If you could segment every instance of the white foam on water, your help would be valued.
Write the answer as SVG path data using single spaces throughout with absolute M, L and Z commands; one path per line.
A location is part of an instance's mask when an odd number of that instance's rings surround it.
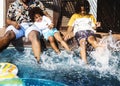
M 99 47 L 90 53 L 90 55 L 95 61 L 95 65 L 92 65 L 91 68 L 93 70 L 98 70 L 100 74 L 100 76 L 108 77 L 109 74 L 118 78 L 119 79 L 120 74 L 118 70 L 119 70 L 120 57 L 119 54 L 116 54 L 120 52 L 120 41 L 119 41 L 112 36 L 112 35 L 110 31 L 109 36 L 105 37 L 102 38 L 99 43 L 102 44 L 106 45 L 104 46 L 106 47 Z
M 37 64 L 37 62 L 33 55 L 31 47 L 30 49 L 24 49 L 26 50 L 22 53 L 19 53 L 15 51 L 17 53 L 13 55 L 14 49 L 12 53 L 12 51 L 8 51 L 7 50 L 2 53 L 1 52 L 0 57 L 5 56 L 5 57 L 0 59 L 3 61 L 9 61 L 7 60 L 14 62 L 14 63 L 19 65 L 23 64 L 26 68 L 26 66 L 34 67 L 36 72 L 41 71 L 41 69 L 44 69 L 50 71 L 58 70 L 59 71 L 64 69 L 65 70 L 71 72 L 71 70 L 78 70 L 77 73 L 83 73 L 78 75 L 81 75 L 86 74 L 86 76 L 87 76 L 86 72 L 84 74 L 84 70 L 85 72 L 86 70 L 88 74 L 89 71 L 93 71 L 92 73 L 94 74 L 94 70 L 95 71 L 99 72 L 99 74 L 97 74 L 97 77 L 109 77 L 109 75 L 116 77 L 120 82 L 120 65 L 119 67 L 120 61 L 120 53 L 119 55 L 120 49 L 120 41 L 116 40 L 111 34 L 109 36 L 105 37 L 102 38 L 99 43 L 101 44 L 105 44 L 107 46 L 103 47 L 99 47 L 93 51 L 90 51 L 89 55 L 86 57 L 88 57 L 88 61 L 91 62 L 89 65 L 84 64 L 84 63 L 80 58 L 80 52 L 79 54 L 80 48 L 74 49 L 73 53 L 68 53 L 67 51 L 63 50 L 62 49 L 60 54 L 55 53 L 52 48 L 50 48 L 42 53 L 40 57 L 41 57 L 41 64 Z M 34 70 L 30 70 L 30 73 L 34 72 L 32 71 Z M 6 52 L 7 51 L 7 54 Z

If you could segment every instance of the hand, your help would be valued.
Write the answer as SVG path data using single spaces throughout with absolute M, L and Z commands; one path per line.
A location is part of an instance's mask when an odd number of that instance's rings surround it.
M 48 28 L 52 29 L 54 26 L 54 24 L 52 22 L 48 27 Z
M 71 36 L 74 34 L 70 33 L 67 32 L 64 37 L 65 42 L 66 41 L 74 36 Z
M 20 26 L 17 22 L 13 21 L 12 24 L 15 28 L 19 30 L 20 28 Z
M 101 27 L 101 22 L 96 22 L 96 27 Z
M 73 27 L 71 26 L 69 26 L 67 30 L 67 32 L 64 37 L 64 40 L 68 41 L 67 40 L 72 38 L 73 36 L 74 38 Z

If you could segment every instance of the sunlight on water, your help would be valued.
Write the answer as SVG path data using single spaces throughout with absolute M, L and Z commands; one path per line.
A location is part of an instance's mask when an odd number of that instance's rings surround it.
M 80 58 L 79 53 L 80 49 L 74 49 L 73 53 L 66 52 L 65 50 L 61 49 L 61 53 L 59 54 L 57 54 L 50 48 L 42 53 L 41 56 L 41 62 L 39 65 L 36 61 L 36 60 L 33 55 L 31 48 L 26 48 L 24 52 L 18 52 L 13 48 L 9 48 L 0 53 L 0 62 L 9 62 L 17 65 L 19 70 L 18 76 L 21 78 L 30 78 L 47 79 L 64 83 L 70 86 L 83 86 L 85 85 L 90 86 L 94 86 L 98 84 L 98 86 L 106 85 L 115 86 L 119 86 L 120 80 L 120 41 L 119 41 L 112 36 L 111 31 L 109 35 L 110 36 L 103 37 L 100 41 L 99 43 L 107 45 L 103 48 L 99 47 L 95 50 L 91 51 L 88 52 L 88 56 L 87 56 L 89 61 L 89 65 L 84 64 L 84 63 Z M 111 83 L 114 81 L 115 81 L 115 83 Z M 12 53 L 17 52 L 14 54 Z

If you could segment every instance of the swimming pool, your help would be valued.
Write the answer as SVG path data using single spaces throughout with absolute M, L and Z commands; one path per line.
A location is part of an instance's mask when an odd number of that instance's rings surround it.
M 112 46 L 111 48 L 109 44 L 109 48 L 105 48 L 107 49 L 103 51 L 96 51 L 88 52 L 88 59 L 90 64 L 88 65 L 86 65 L 80 60 L 79 55 L 79 50 L 81 49 L 74 49 L 74 54 L 67 53 L 64 49 L 59 56 L 50 48 L 42 53 L 41 58 L 41 64 L 37 64 L 37 63 L 33 55 L 31 48 L 24 48 L 26 49 L 22 52 L 19 52 L 14 48 L 9 47 L 1 53 L 0 54 L 0 62 L 9 62 L 15 64 L 18 68 L 19 69 L 18 74 L 19 78 L 23 79 L 27 79 L 28 81 L 32 83 L 32 81 L 35 82 L 33 79 L 37 80 L 39 81 L 40 79 L 49 80 L 65 84 L 69 86 L 120 86 L 120 59 L 119 43 L 117 44 L 114 46 L 114 49 L 115 49 L 115 46 L 117 47 L 114 51 Z M 35 86 L 42 86 L 40 85 L 32 85 Z M 27 85 L 25 86 L 29 86 L 31 85 Z M 45 85 L 48 86 L 50 85 Z

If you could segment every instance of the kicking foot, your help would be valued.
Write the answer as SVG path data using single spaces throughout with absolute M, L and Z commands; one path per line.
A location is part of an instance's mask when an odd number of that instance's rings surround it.
M 40 58 L 35 57 L 37 61 L 38 64 L 40 64 Z

